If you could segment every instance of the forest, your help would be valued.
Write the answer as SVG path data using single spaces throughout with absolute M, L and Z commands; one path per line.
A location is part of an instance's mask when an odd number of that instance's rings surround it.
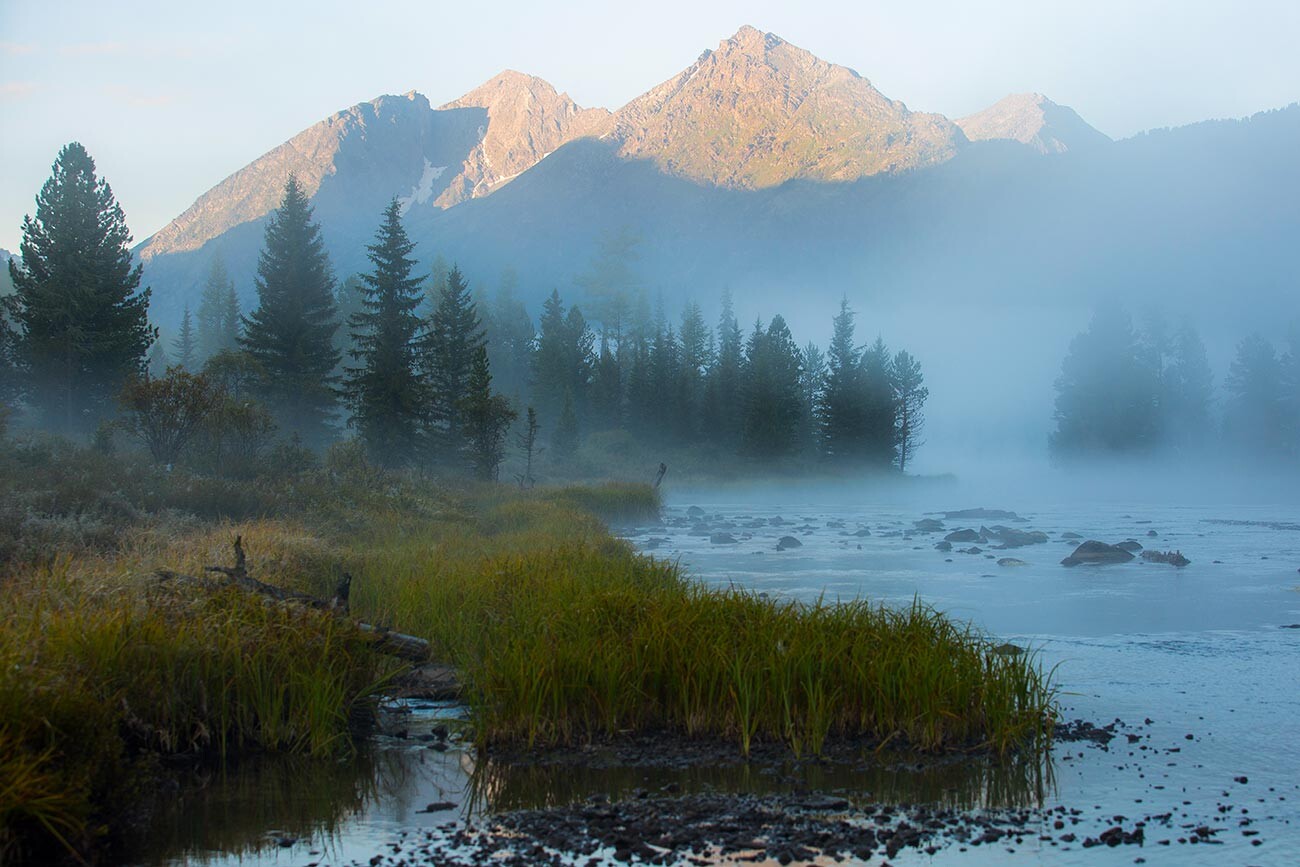
M 858 346 L 853 309 L 842 301 L 828 349 L 798 343 L 780 314 L 743 331 L 726 291 L 717 328 L 709 328 L 697 303 L 688 305 L 675 326 L 660 305 L 654 314 L 627 271 L 635 240 L 614 236 L 582 282 L 598 316 L 592 321 L 553 290 L 534 325 L 508 273 L 494 293 L 472 290 L 458 268 L 438 260 L 432 274 L 421 274 L 396 199 L 385 209 L 367 254 L 374 270 L 336 282 L 307 199 L 292 176 L 267 227 L 256 280 L 257 306 L 245 315 L 219 255 L 214 255 L 197 312 L 186 310 L 177 334 L 165 342 L 147 316 L 150 294 L 130 256 L 125 218 L 84 149 L 75 142 L 64 149 L 25 226 L 20 260 L 9 263 L 15 291 L 6 301 L 0 374 L 7 404 L 30 410 L 32 423 L 47 431 L 90 438 L 108 448 L 118 433 L 133 436 L 158 461 L 244 474 L 278 440 L 316 451 L 354 434 L 372 460 L 386 467 L 413 466 L 494 481 L 511 449 L 523 464 L 516 481 L 530 486 L 540 465 L 559 478 L 574 474 L 573 457 L 589 439 L 616 455 L 631 441 L 667 461 L 683 451 L 702 450 L 710 462 L 748 460 L 774 465 L 833 465 L 904 471 L 921 444 L 927 391 L 919 362 L 904 349 L 892 354 L 882 339 Z M 69 294 L 66 284 L 92 273 L 93 290 Z

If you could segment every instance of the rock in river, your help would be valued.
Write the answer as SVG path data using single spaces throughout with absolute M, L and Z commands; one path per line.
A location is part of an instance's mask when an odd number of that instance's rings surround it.
M 798 539 L 792 536 L 782 536 L 777 543 L 777 551 L 802 547 L 802 542 Z
M 943 523 L 936 519 L 927 518 L 919 520 L 913 522 L 917 531 L 924 532 L 931 532 L 940 531 L 944 529 Z
M 968 528 L 951 532 L 945 536 L 944 541 L 959 543 L 986 542 L 987 540 L 974 530 Z
M 1017 558 L 1005 557 L 997 561 L 998 565 L 1004 567 L 1016 567 L 1030 565 L 1026 562 Z
M 1121 548 L 1131 553 L 1136 553 L 1143 550 L 1143 546 L 1134 540 L 1126 540 L 1126 541 L 1118 543 L 1115 547 Z
M 690 506 L 687 510 L 687 515 L 692 518 L 701 518 L 705 516 L 705 511 L 701 508 L 697 506 Z
M 1134 559 L 1133 554 L 1123 548 L 1094 540 L 1089 540 L 1080 544 L 1072 554 L 1061 561 L 1062 565 L 1069 567 L 1082 564 L 1110 564 L 1125 563 Z
M 713 533 L 710 537 L 710 543 L 715 545 L 726 544 L 736 544 L 738 540 L 730 533 L 723 532 Z

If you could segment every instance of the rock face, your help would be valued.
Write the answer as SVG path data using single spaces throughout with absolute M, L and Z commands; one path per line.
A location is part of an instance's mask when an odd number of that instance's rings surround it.
M 244 167 L 201 196 L 191 207 L 143 243 L 138 253 L 145 263 L 163 255 L 191 251 L 241 225 L 261 219 L 279 205 L 288 176 L 293 173 L 321 216 L 322 197 L 326 199 L 324 210 L 331 211 L 328 200 L 334 198 L 374 227 L 383 206 L 394 195 L 406 197 L 409 202 L 428 202 L 440 195 L 447 182 L 446 168 L 459 165 L 474 146 L 486 119 L 485 110 L 434 111 L 425 96 L 412 92 L 402 96 L 383 96 L 340 112 L 316 124 Z
M 487 110 L 486 123 L 479 140 L 436 201 L 437 206 L 446 208 L 470 198 L 486 195 L 502 184 L 531 168 L 552 152 L 573 139 L 606 134 L 612 125 L 612 114 L 604 108 L 582 109 L 565 93 L 559 93 L 552 85 L 541 78 L 507 70 L 461 97 L 442 106 L 441 110 L 475 108 Z
M 742 189 L 773 187 L 795 178 L 828 181 L 850 181 L 877 173 L 894 172 L 940 163 L 952 157 L 967 140 L 954 123 L 940 115 L 910 112 L 903 103 L 886 98 L 854 70 L 826 62 L 772 34 L 745 26 L 713 51 L 705 51 L 692 66 L 618 110 L 611 138 L 618 142 L 621 157 L 653 160 L 664 172 L 705 184 Z
M 1057 104 L 1041 94 L 1027 93 L 1008 96 L 983 111 L 957 120 L 957 124 L 971 141 L 996 140 L 1011 140 L 1020 142 L 1043 154 L 1085 150 L 1110 143 L 1110 138 L 1089 125 L 1071 108 Z
M 1061 561 L 1062 565 L 1069 567 L 1084 564 L 1112 564 L 1125 563 L 1133 560 L 1135 555 L 1122 548 L 1099 541 L 1089 540 L 1080 544 L 1072 554 Z

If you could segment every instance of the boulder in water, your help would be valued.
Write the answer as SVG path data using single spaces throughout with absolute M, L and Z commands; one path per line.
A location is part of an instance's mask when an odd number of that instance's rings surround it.
M 993 653 L 1004 656 L 1017 656 L 1024 653 L 1024 649 L 1013 644 L 1007 643 L 1003 643 L 992 648 Z
M 936 519 L 927 518 L 913 522 L 915 529 L 920 532 L 931 532 L 940 531 L 944 529 L 943 523 Z
M 687 515 L 692 518 L 698 519 L 704 517 L 706 513 L 703 509 L 697 506 L 692 506 L 687 509 Z
M 850 534 L 851 536 L 858 537 L 867 537 L 871 536 L 871 531 L 865 528 L 862 528 L 857 530 Z
M 1045 543 L 1049 540 L 1045 533 L 1038 531 L 1028 531 L 996 525 L 992 528 L 981 527 L 980 531 L 982 535 L 996 540 L 1000 543 L 998 547 L 1003 549 L 1023 547 L 1030 545 Z
M 1145 550 L 1140 554 L 1143 560 L 1149 562 L 1169 564 L 1179 568 L 1189 565 L 1191 561 L 1181 554 L 1181 551 L 1170 551 L 1162 552 L 1154 550 Z
M 1115 547 L 1121 548 L 1131 553 L 1136 553 L 1143 550 L 1143 546 L 1134 540 L 1129 540 L 1118 543 Z
M 944 512 L 944 517 L 949 520 L 1013 520 L 1018 521 L 1022 520 L 1015 512 L 1003 510 L 980 508 Z
M 1067 540 L 1078 540 L 1083 538 L 1080 534 L 1073 532 L 1065 532 L 1060 535 L 1060 539 Z
M 968 528 L 954 531 L 948 534 L 944 537 L 944 541 L 957 543 L 986 542 L 986 538 L 976 531 Z
M 802 547 L 802 542 L 798 539 L 792 536 L 782 536 L 778 541 L 776 546 L 778 551 L 789 549 Z
M 945 541 L 941 541 L 935 544 L 935 549 L 944 552 L 948 552 L 952 550 L 952 543 Z
M 718 532 L 710 535 L 709 539 L 711 544 L 719 545 L 724 544 L 735 544 L 739 541 L 731 534 L 726 532 Z
M 1004 567 L 1015 567 L 1028 566 L 1028 563 L 1020 559 L 1008 557 L 1003 557 L 997 561 L 998 565 Z
M 1088 540 L 1079 545 L 1071 555 L 1061 561 L 1062 565 L 1069 567 L 1082 564 L 1112 564 L 1125 563 L 1134 559 L 1133 554 L 1123 548 L 1094 540 Z

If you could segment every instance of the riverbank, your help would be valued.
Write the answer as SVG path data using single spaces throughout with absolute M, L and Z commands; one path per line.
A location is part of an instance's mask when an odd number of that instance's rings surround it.
M 778 743 L 795 755 L 820 753 L 829 739 L 860 736 L 931 751 L 966 749 L 1006 752 L 1042 744 L 1050 735 L 1052 689 L 1031 658 L 999 656 L 985 638 L 918 605 L 896 611 L 866 604 L 793 604 L 736 589 L 709 589 L 610 535 L 606 522 L 653 521 L 660 505 L 650 487 L 622 484 L 522 492 L 501 486 L 456 487 L 372 468 L 346 447 L 263 478 L 236 481 L 163 472 L 126 455 L 110 456 L 57 443 L 5 443 L 0 508 L 15 519 L 4 539 L 0 690 L 1 844 L 8 856 L 94 858 L 112 850 L 116 828 L 135 820 L 141 792 L 165 765 L 264 751 L 324 755 L 348 751 L 396 666 L 369 650 L 370 635 L 331 612 L 268 602 L 233 589 L 210 592 L 183 582 L 159 582 L 156 569 L 198 576 L 206 565 L 228 563 L 231 539 L 242 535 L 251 575 L 280 587 L 329 599 L 342 575 L 349 574 L 352 615 L 430 641 L 434 658 L 456 666 L 463 681 L 475 740 L 482 749 L 581 745 L 628 730 L 725 741 L 744 754 L 756 743 Z

